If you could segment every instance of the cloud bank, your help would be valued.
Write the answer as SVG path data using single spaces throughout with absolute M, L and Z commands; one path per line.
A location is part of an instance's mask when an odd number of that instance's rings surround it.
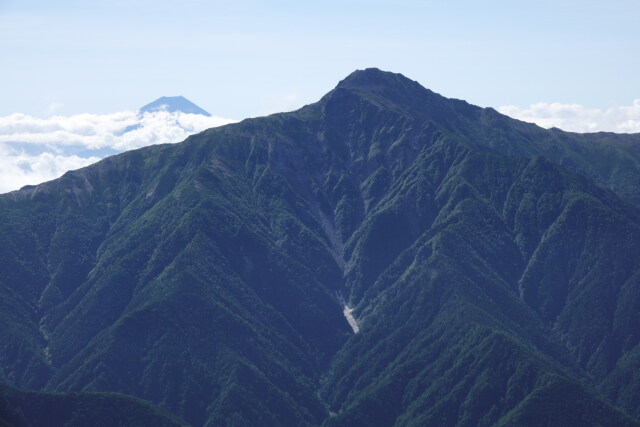
M 216 117 L 208 117 L 196 114 L 174 113 L 162 111 L 141 114 L 131 111 L 125 111 L 106 115 L 86 114 L 67 116 L 55 116 L 45 119 L 37 118 L 22 114 L 14 114 L 0 118 L 0 143 L 12 143 L 45 144 L 53 149 L 68 146 L 82 146 L 89 149 L 111 148 L 120 151 L 128 150 L 154 144 L 179 142 L 194 133 L 210 128 L 233 122 L 233 120 Z
M 68 170 L 80 168 L 95 162 L 108 155 L 153 144 L 180 142 L 190 135 L 206 129 L 234 122 L 220 117 L 162 111 L 140 114 L 134 111 L 124 111 L 110 114 L 82 114 L 70 116 L 55 116 L 43 119 L 21 114 L 0 117 L 0 193 L 16 190 L 27 184 L 36 184 L 59 177 Z M 586 108 L 580 104 L 537 103 L 525 108 L 509 105 L 498 108 L 500 112 L 517 119 L 535 123 L 546 128 L 555 127 L 572 132 L 586 132 L 609 131 L 623 133 L 640 133 L 640 99 L 636 99 L 632 105 L 611 107 L 605 110 Z
M 55 116 L 44 119 L 21 114 L 14 114 L 0 118 L 0 193 L 18 189 L 27 184 L 36 184 L 59 177 L 68 170 L 84 167 L 99 160 L 107 155 L 155 144 L 180 142 L 190 135 L 210 128 L 234 122 L 233 120 L 196 114 L 174 113 L 163 111 L 142 114 L 132 111 L 126 111 L 110 114 L 84 114 L 69 116 Z
M 6 144 L 0 144 L 0 194 L 20 188 L 25 185 L 32 184 L 36 184 L 56 178 L 62 175 L 67 171 L 80 168 L 99 161 L 100 157 L 93 156 L 87 157 L 80 157 L 76 155 L 71 155 L 67 156 L 45 152 L 38 155 L 29 155 L 14 149 Z
M 611 107 L 605 110 L 595 109 L 590 109 L 578 104 L 542 103 L 531 104 L 527 109 L 510 105 L 497 108 L 501 113 L 520 120 L 534 123 L 546 128 L 556 127 L 566 131 L 579 132 L 592 132 L 605 131 L 621 133 L 640 133 L 640 99 L 635 99 L 632 105 Z

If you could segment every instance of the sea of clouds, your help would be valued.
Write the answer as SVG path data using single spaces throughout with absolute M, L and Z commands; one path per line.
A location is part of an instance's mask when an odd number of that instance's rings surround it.
M 36 184 L 59 177 L 68 170 L 84 167 L 112 154 L 153 144 L 180 142 L 190 135 L 206 129 L 234 122 L 234 120 L 195 114 L 161 111 L 141 114 L 135 111 L 125 111 L 111 114 L 83 114 L 68 116 L 54 116 L 47 118 L 38 118 L 23 114 L 14 114 L 0 118 L 0 193 L 16 190 L 27 184 Z M 607 131 L 623 133 L 640 133 L 640 98 L 628 106 L 616 106 L 605 110 L 588 108 L 577 104 L 537 103 L 525 108 L 510 105 L 497 108 L 502 113 L 521 120 L 535 123 L 546 128 L 554 127 L 573 132 L 588 132 Z
M 0 193 L 18 189 L 27 184 L 36 184 L 59 177 L 68 170 L 80 168 L 96 162 L 108 155 L 141 147 L 156 144 L 180 142 L 190 135 L 210 128 L 234 122 L 220 117 L 207 117 L 203 115 L 161 111 L 140 113 L 133 111 L 126 111 L 110 114 L 83 114 L 68 116 L 55 116 L 47 118 L 38 118 L 23 114 L 14 114 L 0 118 Z
M 583 133 L 604 131 L 622 133 L 640 133 L 640 99 L 635 99 L 631 105 L 611 107 L 605 110 L 599 109 L 590 109 L 578 104 L 542 103 L 533 104 L 525 108 L 510 105 L 497 108 L 501 113 L 517 119 L 538 124 L 539 126 L 547 128 L 556 127 L 566 131 Z

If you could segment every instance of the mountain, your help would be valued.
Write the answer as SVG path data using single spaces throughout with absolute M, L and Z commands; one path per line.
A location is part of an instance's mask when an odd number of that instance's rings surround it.
M 210 117 L 212 115 L 182 96 L 177 96 L 173 97 L 162 97 L 140 108 L 139 113 L 163 111 L 172 112 L 179 112 L 191 114 L 198 114 Z
M 179 144 L 153 146 L 117 155 L 49 182 L 0 196 L 0 339 L 0 381 L 15 389 L 39 390 L 43 395 L 92 396 L 102 392 L 141 398 L 193 425 L 640 425 L 640 201 L 638 194 L 640 135 L 576 134 L 544 129 L 430 91 L 401 75 L 370 69 L 354 72 L 316 103 L 293 112 L 252 119 L 202 132 Z M 342 312 L 351 312 L 357 322 L 356 334 Z M 115 404 L 102 398 L 94 409 Z
M 59 426 L 73 426 L 102 425 L 106 426 L 121 425 L 148 425 L 174 427 L 187 425 L 178 419 L 142 400 L 113 393 L 44 393 L 31 391 L 27 392 L 15 390 L 0 384 L 0 426 L 22 426 L 45 425 L 52 427 Z

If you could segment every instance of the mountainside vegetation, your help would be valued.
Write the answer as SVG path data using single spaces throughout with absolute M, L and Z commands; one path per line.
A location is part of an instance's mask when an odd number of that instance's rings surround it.
M 187 425 L 181 420 L 167 413 L 140 399 L 114 393 L 46 393 L 31 391 L 19 391 L 0 384 L 0 426 L 25 426 L 44 425 L 52 427 L 63 426 L 131 426 L 148 425 L 174 427 Z
M 252 119 L 202 132 L 179 144 L 154 146 L 117 155 L 53 181 L 0 195 L 0 376 L 4 422 L 42 426 L 45 413 L 76 426 L 91 413 L 96 424 L 289 425 L 453 425 L 640 425 L 640 135 L 578 134 L 543 129 L 430 91 L 401 75 L 369 69 L 354 72 L 316 103 L 293 112 Z M 360 331 L 355 334 L 343 314 L 345 303 L 352 309 Z

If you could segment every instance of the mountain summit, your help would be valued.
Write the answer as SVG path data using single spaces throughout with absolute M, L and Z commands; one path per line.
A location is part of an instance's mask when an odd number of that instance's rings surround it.
M 174 112 L 179 112 L 191 114 L 200 114 L 209 117 L 212 115 L 182 96 L 176 96 L 174 97 L 162 97 L 140 108 L 140 113 L 161 111 Z
M 319 101 L 294 112 L 270 115 L 204 131 L 178 144 L 152 146 L 117 155 L 49 182 L 0 196 L 0 423 L 34 425 L 55 415 L 58 402 L 66 402 L 65 419 L 95 415 L 94 424 L 113 424 L 118 411 L 175 423 L 165 411 L 193 425 L 393 426 L 640 425 L 640 155 L 640 135 L 578 134 L 549 130 L 434 93 L 402 75 L 369 69 L 352 73 Z

